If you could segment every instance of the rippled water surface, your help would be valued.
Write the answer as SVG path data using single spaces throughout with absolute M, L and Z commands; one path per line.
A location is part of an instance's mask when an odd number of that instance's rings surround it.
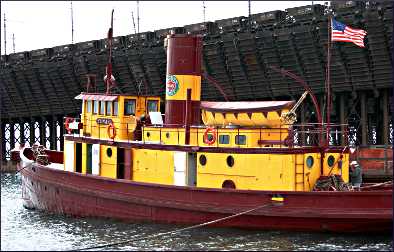
M 80 218 L 75 218 L 53 215 L 38 211 L 25 209 L 22 205 L 20 175 L 1 174 L 1 250 L 66 250 L 99 245 L 127 240 L 132 238 L 136 241 L 130 243 L 101 249 L 102 250 L 287 250 L 335 250 L 362 250 L 366 251 L 375 250 L 392 250 L 392 234 L 382 235 L 349 235 L 327 234 L 284 232 L 272 231 L 252 231 L 235 229 L 213 228 L 202 228 L 186 231 L 182 233 L 151 238 L 147 237 L 179 228 L 181 226 L 150 224 L 131 224 L 108 220 Z

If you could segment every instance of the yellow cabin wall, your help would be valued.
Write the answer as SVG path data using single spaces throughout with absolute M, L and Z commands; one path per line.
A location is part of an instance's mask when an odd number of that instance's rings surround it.
M 265 154 L 231 154 L 234 159 L 234 167 L 229 167 L 226 160 L 229 154 L 213 153 L 200 153 L 196 156 L 199 161 L 200 155 L 205 155 L 207 159 L 207 164 L 203 166 L 197 160 L 197 187 L 222 188 L 223 181 L 228 180 L 232 180 L 235 184 L 237 189 L 254 190 L 294 190 L 294 155 L 288 154 L 279 155 Z
M 100 145 L 100 176 L 111 178 L 116 178 L 117 176 L 117 147 L 113 147 L 104 145 Z M 112 156 L 108 158 L 107 151 L 108 148 L 112 150 Z
M 116 135 L 114 140 L 133 140 L 133 132 L 136 126 L 136 118 L 138 118 L 142 115 L 147 114 L 147 102 L 151 100 L 158 101 L 158 111 L 160 111 L 160 97 L 149 97 L 127 96 L 118 96 L 118 115 L 114 116 L 112 115 L 107 115 L 93 114 L 93 108 L 91 109 L 91 113 L 87 113 L 86 106 L 87 102 L 83 100 L 83 110 L 81 116 L 81 120 L 83 124 L 83 128 L 80 133 L 85 135 L 89 135 L 93 137 L 105 139 L 109 139 L 108 133 L 108 125 L 102 124 L 97 124 L 95 119 L 100 118 L 111 119 L 113 122 L 116 129 Z M 128 115 L 124 115 L 124 103 L 125 99 L 132 99 L 136 100 L 135 116 Z M 100 111 L 100 102 L 99 104 L 99 113 Z
M 132 177 L 133 181 L 153 183 L 172 185 L 174 182 L 173 176 L 174 172 L 174 160 L 172 151 L 151 150 L 143 149 L 132 149 L 133 164 Z
M 338 160 L 341 154 L 339 153 L 326 153 L 323 160 L 323 174 L 324 176 L 328 176 L 334 174 L 338 175 L 342 175 L 344 182 L 348 183 L 349 181 L 349 153 L 343 154 L 342 163 L 342 169 L 339 169 L 338 164 Z M 334 165 L 331 167 L 328 165 L 327 161 L 330 155 L 334 156 L 335 160 Z M 332 169 L 331 174 L 330 172 L 331 168 Z

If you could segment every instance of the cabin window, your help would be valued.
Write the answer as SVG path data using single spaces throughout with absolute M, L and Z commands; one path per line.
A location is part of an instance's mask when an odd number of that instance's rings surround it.
M 335 161 L 335 160 L 334 156 L 330 155 L 327 160 L 327 163 L 329 167 L 332 167 L 334 165 Z
M 226 160 L 227 164 L 229 167 L 233 167 L 234 165 L 234 160 L 233 156 L 229 155 Z
M 113 104 L 113 116 L 117 116 L 118 114 L 118 101 L 114 101 Z
M 112 108 L 112 102 L 107 101 L 106 104 L 106 115 L 111 115 L 111 109 L 112 111 L 111 106 Z
M 235 138 L 235 144 L 238 145 L 245 145 L 246 143 L 246 136 L 244 135 L 236 135 Z
M 229 135 L 219 135 L 219 144 L 229 144 Z
M 101 101 L 100 104 L 100 115 L 105 115 L 105 101 Z
M 147 105 L 148 112 L 154 112 L 158 111 L 158 101 L 156 100 L 148 100 Z
M 99 101 L 96 101 L 96 99 L 93 103 L 93 114 L 98 114 Z
M 92 101 L 90 100 L 89 100 L 85 103 L 87 104 L 86 107 L 87 110 L 86 111 L 87 113 L 91 113 L 92 111 L 92 107 L 91 109 L 92 105 Z
M 203 166 L 205 166 L 207 162 L 207 159 L 205 155 L 200 155 L 199 159 L 199 163 Z
M 135 99 L 129 100 L 131 99 L 125 99 L 124 104 L 124 114 L 127 115 L 135 115 L 135 103 L 136 103 Z
M 106 153 L 108 157 L 112 157 L 112 149 L 111 148 L 107 148 Z
M 312 168 L 313 164 L 314 164 L 314 160 L 312 156 L 308 156 L 306 160 L 306 164 L 308 168 Z

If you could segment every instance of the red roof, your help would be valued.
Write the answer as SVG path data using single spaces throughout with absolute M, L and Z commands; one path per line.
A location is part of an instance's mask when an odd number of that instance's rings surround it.
M 107 101 L 112 101 L 117 100 L 117 95 L 112 95 L 94 94 L 82 93 L 75 97 L 75 99 L 90 100 Z
M 255 101 L 233 102 L 209 102 L 205 101 L 201 103 L 201 108 L 207 111 L 216 112 L 223 112 L 221 113 L 228 112 L 239 113 L 243 112 L 247 113 L 248 112 L 263 112 L 276 111 L 284 109 L 290 109 L 295 103 L 295 101 Z

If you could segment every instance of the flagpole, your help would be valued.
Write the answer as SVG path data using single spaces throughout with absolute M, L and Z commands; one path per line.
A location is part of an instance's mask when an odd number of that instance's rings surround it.
M 332 20 L 331 13 L 329 13 L 328 16 L 328 34 L 327 53 L 327 63 L 326 78 L 326 82 L 327 102 L 326 125 L 326 146 L 328 147 L 329 146 L 330 126 L 331 102 L 330 83 L 330 72 L 331 44 L 331 26 Z

